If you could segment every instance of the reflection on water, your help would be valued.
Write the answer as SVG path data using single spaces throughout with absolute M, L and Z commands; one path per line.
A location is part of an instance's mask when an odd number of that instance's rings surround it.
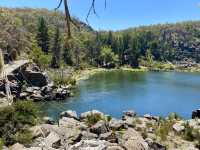
M 172 112 L 176 112 L 185 118 L 189 118 L 192 110 L 200 107 L 200 74 L 182 73 L 171 72 L 163 73 L 154 72 L 142 73 L 137 73 L 124 71 L 114 71 L 112 72 L 98 73 L 87 80 L 81 81 L 76 93 L 75 97 L 69 98 L 63 102 L 47 102 L 42 105 L 44 109 L 49 116 L 56 117 L 62 111 L 69 109 L 75 110 L 79 113 L 94 109 L 97 109 L 105 113 L 110 114 L 116 117 L 120 117 L 123 111 L 126 110 L 132 109 L 136 111 L 141 115 L 148 113 L 154 115 L 165 116 Z

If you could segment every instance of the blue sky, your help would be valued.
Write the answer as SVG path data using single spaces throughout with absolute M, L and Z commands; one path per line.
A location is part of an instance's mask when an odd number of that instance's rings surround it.
M 200 20 L 200 0 L 107 0 L 107 8 L 108 9 L 104 10 L 104 0 L 97 0 L 96 7 L 99 17 L 92 15 L 89 20 L 92 27 L 96 29 L 115 30 L 124 29 L 129 27 L 133 27 L 142 25 L 146 25 L 162 23 L 172 23 L 181 21 L 194 20 Z M 0 6 L 13 7 L 26 7 L 41 8 L 54 9 L 59 0 L 0 0 Z M 70 8 L 73 15 L 85 21 L 85 18 L 87 14 L 91 0 L 69 0 L 70 4 Z

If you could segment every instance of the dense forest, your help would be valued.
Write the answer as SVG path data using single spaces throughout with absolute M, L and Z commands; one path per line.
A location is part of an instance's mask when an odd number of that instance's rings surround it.
M 16 55 L 24 56 L 29 56 L 33 60 L 41 67 L 51 66 L 53 68 L 58 68 L 62 65 L 70 65 L 78 67 L 93 66 L 99 66 L 108 68 L 125 65 L 129 65 L 137 68 L 140 65 L 149 65 L 152 61 L 161 62 L 175 62 L 190 59 L 191 61 L 199 63 L 200 59 L 200 22 L 185 22 L 174 24 L 169 24 L 146 26 L 117 31 L 95 31 L 88 25 L 75 18 L 74 19 L 78 27 L 74 26 L 72 27 L 73 35 L 72 39 L 68 39 L 66 29 L 64 13 L 52 11 L 44 9 L 32 9 L 26 8 L 14 9 L 0 8 L 0 47 L 4 53 L 13 57 Z

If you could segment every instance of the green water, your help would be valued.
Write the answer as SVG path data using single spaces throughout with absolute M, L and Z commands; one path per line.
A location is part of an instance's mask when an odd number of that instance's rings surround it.
M 148 113 L 154 115 L 163 116 L 163 117 L 167 116 L 171 112 L 175 112 L 185 118 L 190 118 L 192 110 L 200 108 L 200 74 L 188 73 L 166 72 L 143 72 L 145 73 L 137 72 L 137 73 L 125 71 L 114 71 L 110 72 L 99 73 L 84 81 L 81 81 L 76 91 L 75 97 L 69 98 L 62 102 L 49 102 L 42 104 L 42 108 L 49 116 L 56 117 L 61 112 L 70 109 L 77 111 L 79 113 L 94 109 L 99 110 L 107 114 L 109 114 L 115 117 L 121 117 L 123 110 L 134 110 L 140 115 Z

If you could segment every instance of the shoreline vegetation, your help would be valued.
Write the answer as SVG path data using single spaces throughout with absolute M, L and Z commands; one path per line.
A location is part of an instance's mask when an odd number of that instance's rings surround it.
M 160 66 L 154 67 L 147 67 L 141 66 L 138 68 L 133 68 L 129 66 L 124 66 L 117 68 L 105 69 L 107 68 L 96 68 L 94 67 L 88 68 L 81 70 L 74 71 L 74 73 L 72 73 L 72 78 L 76 80 L 76 82 L 79 82 L 81 80 L 85 80 L 89 78 L 91 76 L 97 73 L 105 72 L 116 71 L 122 71 L 139 72 L 150 72 L 148 71 L 157 72 L 177 72 L 194 73 L 200 73 L 200 65 L 199 65 L 195 67 L 186 67 L 188 68 L 181 67 L 183 68 L 174 65 L 170 63 L 171 64 L 167 63 L 169 64 L 165 63 L 167 64 L 161 64 Z

